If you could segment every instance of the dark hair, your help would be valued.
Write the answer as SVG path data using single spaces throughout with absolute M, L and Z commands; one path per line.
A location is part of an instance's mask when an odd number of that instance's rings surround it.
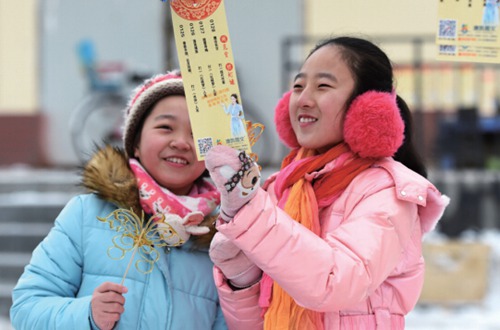
M 371 90 L 392 93 L 393 89 L 393 70 L 391 62 L 385 53 L 377 46 L 368 40 L 352 37 L 338 37 L 322 41 L 313 48 L 308 57 L 312 55 L 317 50 L 325 46 L 336 46 L 340 50 L 342 58 L 348 66 L 352 74 L 355 81 L 355 86 L 352 94 L 347 102 L 348 106 L 357 96 Z M 412 115 L 406 103 L 401 97 L 397 96 L 397 103 L 400 113 L 405 124 L 404 137 L 404 141 L 402 145 L 395 154 L 393 158 L 426 178 L 427 171 L 425 166 L 413 143 L 413 132 Z
M 238 95 L 234 93 L 230 95 L 230 96 L 235 98 L 236 99 L 236 103 L 239 104 L 239 102 Z

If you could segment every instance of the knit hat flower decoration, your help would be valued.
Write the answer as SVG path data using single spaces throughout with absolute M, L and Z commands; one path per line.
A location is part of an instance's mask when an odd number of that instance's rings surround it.
M 364 158 L 375 158 L 392 157 L 403 143 L 404 137 L 404 123 L 397 105 L 395 93 L 391 93 L 375 91 L 367 91 L 354 99 L 348 109 L 344 121 L 344 140 L 353 152 Z M 300 147 L 290 121 L 289 110 L 290 96 L 292 92 L 288 90 L 278 102 L 275 111 L 275 123 L 280 140 L 291 149 Z

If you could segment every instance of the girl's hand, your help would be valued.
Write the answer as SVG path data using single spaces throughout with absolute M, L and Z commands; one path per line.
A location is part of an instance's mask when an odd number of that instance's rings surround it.
M 210 258 L 215 265 L 221 270 L 224 275 L 234 287 L 241 288 L 248 287 L 258 282 L 262 276 L 262 272 L 236 245 L 220 232 L 217 232 L 212 240 L 209 251 Z
M 113 328 L 116 322 L 120 319 L 121 315 L 124 311 L 124 307 L 125 299 L 122 295 L 127 292 L 127 288 L 119 284 L 109 282 L 105 282 L 96 288 L 93 293 L 91 301 L 91 310 L 94 323 L 102 330 L 108 330 Z
M 206 155 L 205 160 L 205 165 L 208 170 L 213 181 L 221 195 L 220 217 L 227 222 L 231 221 L 241 207 L 250 201 L 255 195 L 260 185 L 260 180 L 261 176 L 258 165 L 248 156 L 245 153 L 224 145 L 217 145 L 210 149 Z

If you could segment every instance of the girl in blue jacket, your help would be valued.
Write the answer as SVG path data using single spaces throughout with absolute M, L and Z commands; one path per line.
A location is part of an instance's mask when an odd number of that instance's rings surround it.
M 147 80 L 134 91 L 126 110 L 124 130 L 124 150 L 108 147 L 98 150 L 84 168 L 81 182 L 90 193 L 72 198 L 58 216 L 49 234 L 33 252 L 32 258 L 13 291 L 13 303 L 10 314 L 14 329 L 226 329 L 212 275 L 213 265 L 208 256 L 208 247 L 213 236 L 214 211 L 219 203 L 219 193 L 209 181 L 204 162 L 197 159 L 180 72 L 171 72 Z M 123 235 L 125 228 L 119 228 L 124 214 L 133 214 L 144 221 L 155 215 L 157 230 L 136 254 L 126 250 L 126 245 L 131 242 Z

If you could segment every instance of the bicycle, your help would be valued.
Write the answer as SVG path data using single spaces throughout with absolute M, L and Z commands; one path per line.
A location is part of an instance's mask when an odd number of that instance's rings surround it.
M 80 162 L 85 163 L 97 148 L 106 144 L 114 146 L 121 146 L 122 142 L 123 111 L 126 106 L 130 90 L 149 76 L 138 72 L 127 72 L 124 64 L 120 62 L 98 62 L 93 42 L 89 40 L 81 40 L 77 46 L 77 53 L 88 83 L 88 94 L 80 101 L 72 112 L 69 124 L 70 135 L 72 146 Z

